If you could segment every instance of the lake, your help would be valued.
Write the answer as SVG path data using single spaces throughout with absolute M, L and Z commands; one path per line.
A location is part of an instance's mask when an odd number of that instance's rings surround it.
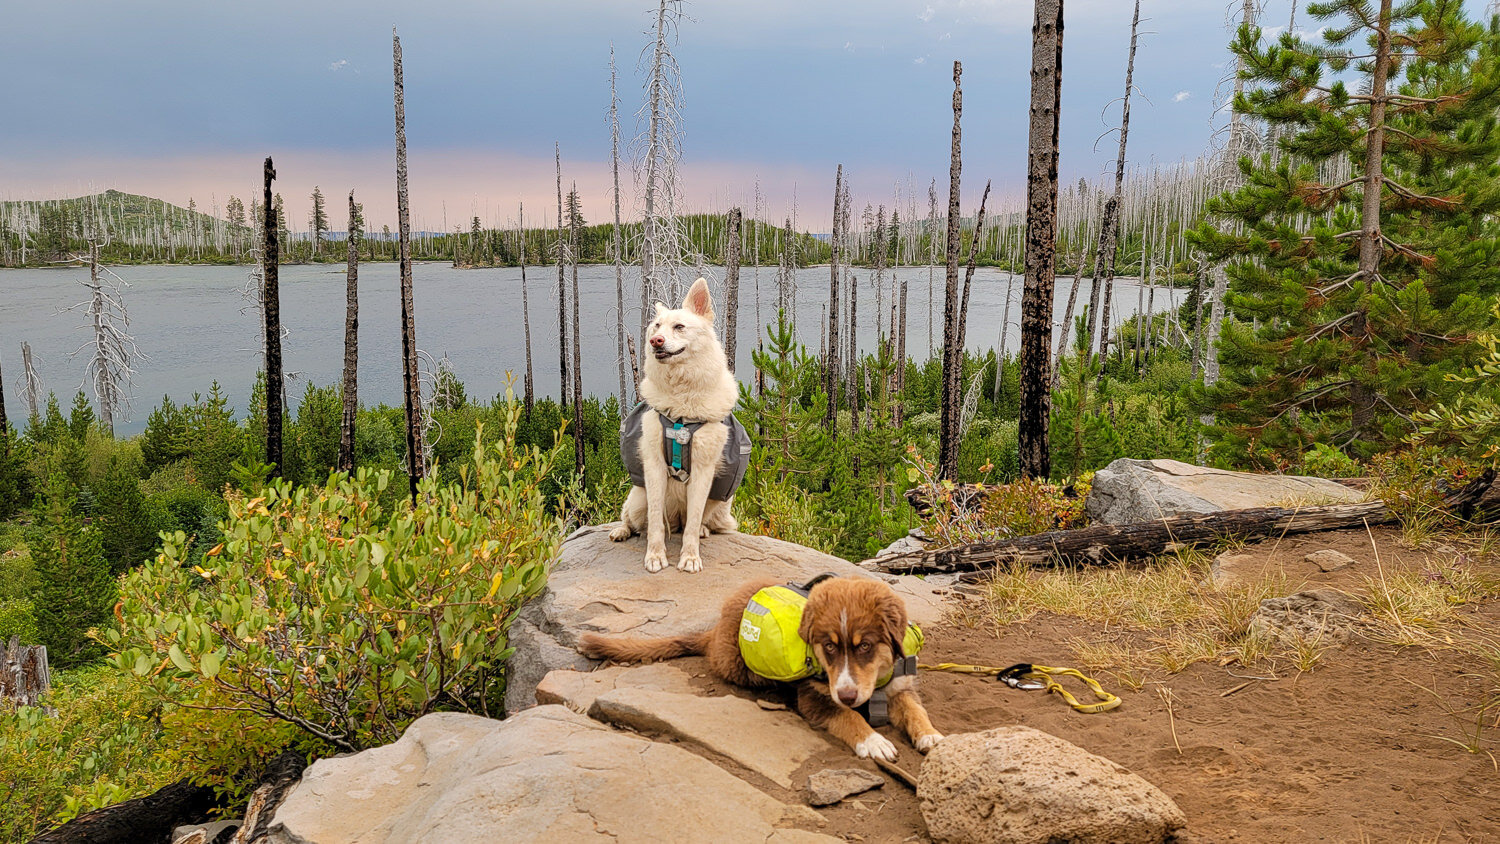
M 143 431 L 146 415 L 167 394 L 181 404 L 217 380 L 238 412 L 243 413 L 261 358 L 259 312 L 243 296 L 248 267 L 161 265 L 119 267 L 132 333 L 144 358 L 135 365 L 133 412 L 115 424 L 120 435 Z M 507 371 L 516 373 L 518 393 L 525 360 L 519 268 L 461 270 L 435 262 L 414 267 L 414 292 L 418 346 L 436 359 L 446 356 L 471 397 L 487 399 L 503 391 Z M 92 338 L 82 310 L 63 310 L 87 299 L 87 268 L 0 270 L 0 362 L 7 410 L 16 424 L 23 420 L 21 342 L 29 342 L 44 391 L 55 391 L 65 408 L 81 385 L 87 354 L 74 352 Z M 280 270 L 284 366 L 292 378 L 287 389 L 294 408 L 307 382 L 325 386 L 341 379 L 345 284 L 342 265 L 283 266 Z M 359 389 L 363 404 L 401 402 L 400 311 L 397 264 L 379 263 L 360 267 Z M 601 396 L 618 390 L 615 348 L 615 277 L 612 265 L 579 267 L 584 391 Z M 981 351 L 997 346 L 1008 287 L 1011 300 L 1008 350 L 1019 347 L 1021 278 L 983 267 L 976 272 L 967 333 L 968 348 Z M 527 270 L 536 389 L 539 395 L 559 394 L 556 268 L 534 267 Z M 819 345 L 830 271 L 825 265 L 796 271 L 798 339 L 812 347 Z M 908 355 L 921 360 L 928 345 L 928 269 L 924 267 L 899 270 L 909 282 Z M 756 271 L 748 266 L 741 273 L 738 366 L 741 377 L 754 370 L 749 357 L 757 319 Z M 873 273 L 859 268 L 860 346 L 868 350 L 875 344 Z M 776 268 L 759 270 L 759 322 L 774 318 Z M 1116 281 L 1114 311 L 1123 319 L 1136 312 L 1137 282 L 1121 278 Z M 638 326 L 638 268 L 626 267 L 626 327 Z M 943 268 L 932 273 L 935 343 L 941 344 Z M 1182 302 L 1187 291 L 1157 288 L 1157 312 Z M 1072 277 L 1057 279 L 1056 310 L 1060 320 Z M 717 283 L 713 291 L 723 327 L 723 291 Z M 1086 304 L 1089 283 L 1085 280 L 1077 309 Z

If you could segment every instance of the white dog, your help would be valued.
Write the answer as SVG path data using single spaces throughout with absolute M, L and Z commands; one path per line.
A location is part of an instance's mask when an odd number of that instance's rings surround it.
M 731 512 L 734 491 L 742 480 L 750 451 L 750 440 L 732 413 L 739 392 L 714 329 L 714 313 L 706 280 L 700 277 L 690 288 L 681 308 L 671 309 L 658 302 L 646 335 L 652 352 L 646 358 L 639 393 L 642 402 L 621 425 L 621 455 L 635 483 L 622 508 L 621 525 L 610 533 L 611 540 L 622 541 L 644 530 L 647 540 L 644 562 L 647 570 L 656 573 L 667 565 L 665 532 L 681 527 L 684 537 L 677 567 L 687 573 L 702 569 L 699 540 L 711 532 L 735 532 L 738 523 Z

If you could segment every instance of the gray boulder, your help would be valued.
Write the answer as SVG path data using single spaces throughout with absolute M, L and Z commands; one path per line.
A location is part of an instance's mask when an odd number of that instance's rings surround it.
M 1161 844 L 1186 823 L 1183 813 L 1168 796 L 1133 772 L 1053 736 L 1021 725 L 950 736 L 932 750 L 921 768 L 918 789 L 921 811 L 934 841 L 979 844 L 1043 844 L 1066 841 L 1072 844 Z
M 613 524 L 580 529 L 566 539 L 550 573 L 546 591 L 524 607 L 510 634 L 515 653 L 508 662 L 506 709 L 512 713 L 536 703 L 535 688 L 547 673 L 556 669 L 587 670 L 592 664 L 575 652 L 578 634 L 585 631 L 650 636 L 678 635 L 706 629 L 717 621 L 723 601 L 745 581 L 760 578 L 802 582 L 826 571 L 842 576 L 875 577 L 852 563 L 805 547 L 767 537 L 744 534 L 716 534 L 702 540 L 703 572 L 688 574 L 671 567 L 653 575 L 643 565 L 645 539 L 639 536 L 617 544 L 607 538 Z M 943 613 L 941 590 L 916 577 L 881 576 L 904 598 L 911 618 L 921 624 L 937 621 Z M 669 558 L 675 560 L 680 548 L 680 535 L 668 537 Z
M 1331 480 L 1301 476 L 1255 474 L 1202 467 L 1173 460 L 1117 459 L 1096 473 L 1085 506 L 1090 521 L 1096 524 L 1125 524 L 1155 521 L 1165 517 L 1213 513 L 1229 510 L 1276 506 L 1289 507 L 1352 503 L 1364 500 L 1367 494 Z
M 456 713 L 431 714 L 413 723 L 398 742 L 356 754 L 315 762 L 276 812 L 269 839 L 274 844 L 322 844 L 439 841 L 449 844 L 504 841 L 715 842 L 833 842 L 837 839 L 789 826 L 816 824 L 806 808 L 784 805 L 706 760 L 676 746 L 618 732 L 560 706 L 540 706 L 503 721 Z

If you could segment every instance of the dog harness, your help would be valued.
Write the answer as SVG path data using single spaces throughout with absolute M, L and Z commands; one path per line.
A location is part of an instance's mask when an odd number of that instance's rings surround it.
M 755 593 L 747 604 L 741 619 L 738 642 L 742 658 L 753 673 L 771 680 L 791 682 L 818 676 L 824 673 L 810 645 L 799 636 L 799 630 L 810 590 L 818 583 L 836 575 L 825 573 L 802 585 L 791 583 L 764 588 Z M 917 674 L 917 655 L 924 643 L 923 633 L 914 622 L 907 626 L 901 653 L 896 653 L 892 671 L 877 681 L 877 690 L 868 703 L 868 717 L 873 726 L 881 726 L 888 722 L 886 686 L 897 677 Z
M 620 451 L 622 460 L 635 486 L 645 487 L 645 473 L 639 445 L 643 432 L 643 422 L 649 413 L 656 413 L 660 420 L 663 434 L 662 445 L 664 460 L 672 477 L 686 484 L 692 471 L 691 439 L 706 422 L 672 418 L 653 409 L 642 401 L 620 424 Z M 732 412 L 724 421 L 729 429 L 720 463 L 709 492 L 709 500 L 726 501 L 732 497 L 742 482 L 748 467 L 752 446 L 749 436 Z

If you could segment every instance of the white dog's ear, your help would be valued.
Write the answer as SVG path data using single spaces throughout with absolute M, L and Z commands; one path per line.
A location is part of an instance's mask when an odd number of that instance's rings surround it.
M 663 313 L 670 309 L 665 305 L 659 301 L 654 303 L 655 312 L 657 317 L 660 317 Z
M 707 281 L 701 277 L 693 283 L 684 300 L 684 308 L 712 322 L 715 317 Z

